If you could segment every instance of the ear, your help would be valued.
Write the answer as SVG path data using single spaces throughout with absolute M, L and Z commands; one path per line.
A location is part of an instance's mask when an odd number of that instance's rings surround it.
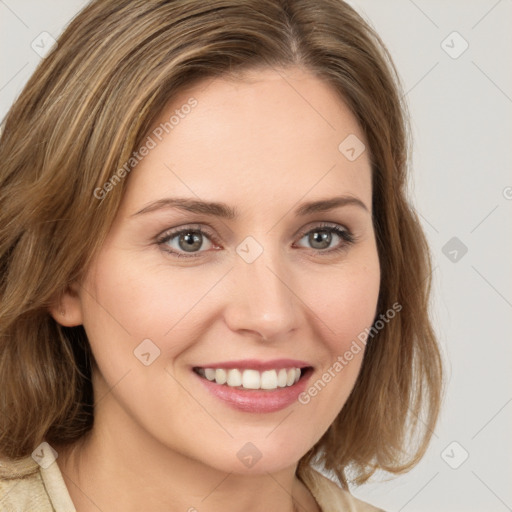
M 80 286 L 76 283 L 73 283 L 68 286 L 64 292 L 59 295 L 48 309 L 49 312 L 56 322 L 65 327 L 71 327 L 83 324 L 83 319 L 80 295 L 78 291 Z

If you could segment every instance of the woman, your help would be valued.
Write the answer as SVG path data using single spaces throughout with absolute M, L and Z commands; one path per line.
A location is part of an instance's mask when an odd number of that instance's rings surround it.
M 150 1 L 93 1 L 74 19 L 32 77 L 5 120 L 1 142 L 0 264 L 2 269 L 0 323 L 1 430 L 0 503 L 8 510 L 108 511 L 113 510 L 249 510 L 380 510 L 351 496 L 348 483 L 362 484 L 379 468 L 396 474 L 411 469 L 423 456 L 438 415 L 442 380 L 441 359 L 428 314 L 430 256 L 421 226 L 406 197 L 407 140 L 406 117 L 396 73 L 382 42 L 356 12 L 340 0 Z

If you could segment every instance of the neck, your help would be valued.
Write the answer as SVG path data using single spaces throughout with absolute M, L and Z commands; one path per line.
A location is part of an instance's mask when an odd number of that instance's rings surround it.
M 148 510 L 155 512 L 186 511 L 191 512 L 236 511 L 259 512 L 276 510 L 288 512 L 318 512 L 318 506 L 308 490 L 295 474 L 296 465 L 272 473 L 250 474 L 225 473 L 168 448 L 146 433 L 134 422 L 118 425 L 102 417 L 101 409 L 96 412 L 94 429 L 80 442 L 68 447 L 56 447 L 59 455 L 57 461 L 72 500 L 78 512 L 105 512 L 121 510 L 126 512 Z

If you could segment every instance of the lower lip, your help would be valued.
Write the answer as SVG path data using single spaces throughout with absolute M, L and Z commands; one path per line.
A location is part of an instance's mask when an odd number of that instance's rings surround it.
M 217 384 L 204 378 L 193 372 L 210 393 L 221 400 L 229 406 L 240 411 L 254 413 L 269 413 L 278 411 L 286 408 L 298 400 L 298 396 L 305 390 L 308 380 L 311 374 L 310 367 L 299 380 L 298 382 L 291 386 L 272 390 L 245 390 Z

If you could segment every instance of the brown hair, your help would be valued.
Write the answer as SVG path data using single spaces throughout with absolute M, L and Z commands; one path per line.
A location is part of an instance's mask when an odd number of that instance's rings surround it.
M 97 0 L 86 6 L 61 35 L 55 48 L 40 64 L 4 120 L 0 144 L 0 452 L 9 458 L 27 457 L 43 439 L 63 445 L 78 441 L 93 425 L 92 356 L 83 326 L 64 328 L 53 319 L 47 310 L 72 282 L 81 278 L 104 240 L 118 208 L 127 179 L 123 180 L 99 201 L 93 192 L 102 187 L 136 150 L 162 109 L 181 89 L 206 78 L 234 76 L 244 71 L 272 67 L 301 67 L 331 85 L 352 110 L 364 132 L 371 153 L 374 225 L 381 268 L 381 282 L 376 318 L 398 302 L 402 312 L 368 341 L 358 380 L 345 406 L 320 440 L 298 461 L 301 466 L 318 463 L 335 473 L 345 488 L 352 469 L 356 485 L 365 482 L 377 468 L 397 473 L 411 469 L 425 453 L 438 416 L 442 391 L 442 361 L 428 312 L 431 281 L 431 257 L 418 217 L 405 197 L 409 147 L 406 107 L 402 101 L 400 81 L 384 44 L 372 29 L 352 8 L 340 0 L 173 0 Z M 417 433 L 413 447 L 407 446 Z

